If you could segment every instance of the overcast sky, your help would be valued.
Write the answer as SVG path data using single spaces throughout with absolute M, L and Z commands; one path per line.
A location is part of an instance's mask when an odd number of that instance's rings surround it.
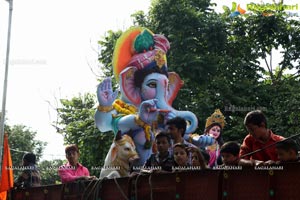
M 97 55 L 92 48 L 97 49 L 97 41 L 109 30 L 127 29 L 131 24 L 130 15 L 136 11 L 141 10 L 147 11 L 151 0 L 111 0 L 107 1 L 101 0 L 79 0 L 75 1 L 67 0 L 14 0 L 12 27 L 10 64 L 8 80 L 8 89 L 6 109 L 6 116 L 8 125 L 23 124 L 38 132 L 38 139 L 48 142 L 44 159 L 50 159 L 58 157 L 49 154 L 64 155 L 63 139 L 61 135 L 57 134 L 51 124 L 56 118 L 55 113 L 46 101 L 50 101 L 55 106 L 55 98 L 70 98 L 81 93 L 90 92 L 95 93 L 97 83 L 95 75 L 91 72 L 89 64 L 97 69 Z M 8 2 L 0 0 L 0 78 L 1 106 L 2 100 L 6 46 L 8 11 Z

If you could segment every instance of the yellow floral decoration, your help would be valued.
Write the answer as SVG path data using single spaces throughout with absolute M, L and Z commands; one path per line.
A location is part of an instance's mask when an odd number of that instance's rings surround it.
M 122 115 L 126 115 L 133 114 L 137 113 L 137 109 L 135 106 L 126 104 L 126 103 L 119 99 L 116 99 L 112 105 L 112 106 L 116 111 Z M 146 141 L 144 145 L 144 147 L 148 149 L 149 148 L 151 147 L 151 143 L 150 139 L 151 135 L 150 130 L 151 132 L 151 126 L 141 120 L 137 114 L 135 117 L 135 122 L 136 124 L 144 129 Z

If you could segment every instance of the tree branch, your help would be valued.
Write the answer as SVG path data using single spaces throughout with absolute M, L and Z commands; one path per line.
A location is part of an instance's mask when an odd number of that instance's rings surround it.
M 265 57 L 264 59 L 269 72 L 272 83 L 274 80 L 274 78 L 272 70 L 271 70 L 269 65 Z
M 270 70 L 273 71 L 272 62 L 272 50 L 271 48 L 270 55 Z

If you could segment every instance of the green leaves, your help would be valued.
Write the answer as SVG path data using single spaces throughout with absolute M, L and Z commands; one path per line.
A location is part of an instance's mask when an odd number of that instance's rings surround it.
M 58 170 L 60 166 L 64 164 L 64 161 L 62 160 L 57 159 L 55 160 L 50 160 L 52 161 L 45 160 L 39 163 L 38 167 L 40 174 L 42 178 L 42 185 L 48 185 L 59 184 L 61 183 L 61 179 L 58 174 Z
M 106 77 L 112 77 L 113 84 L 114 90 L 117 86 L 116 79 L 113 79 L 113 75 L 112 56 L 113 52 L 117 39 L 121 36 L 122 32 L 123 31 L 112 32 L 114 31 L 109 30 L 103 38 L 99 41 L 98 42 L 100 51 L 98 55 L 98 60 L 101 65 L 99 67 L 102 75 L 99 80 L 100 81 L 104 79 Z
M 280 134 L 287 136 L 300 131 L 296 122 L 299 116 L 299 95 L 300 45 L 300 21 L 287 16 L 283 11 L 276 11 L 268 15 L 259 11 L 237 16 L 233 18 L 229 17 L 230 13 L 236 10 L 237 6 L 233 4 L 231 8 L 223 7 L 225 12 L 219 15 L 209 8 L 210 1 L 206 0 L 154 0 L 148 13 L 136 12 L 134 21 L 135 25 L 145 26 L 154 32 L 163 34 L 170 40 L 171 48 L 167 55 L 169 71 L 173 71 L 179 74 L 185 84 L 178 94 L 173 104 L 176 109 L 183 110 L 189 110 L 195 113 L 199 119 L 199 126 L 198 133 L 202 133 L 204 128 L 206 118 L 218 107 L 225 113 L 227 123 L 223 136 L 225 140 L 237 140 L 241 142 L 246 133 L 243 123 L 244 116 L 251 110 L 261 108 L 267 115 L 269 122 L 269 127 Z M 112 40 L 104 42 L 111 45 L 115 38 L 105 38 Z
M 64 135 L 64 140 L 66 144 L 77 144 L 79 148 L 80 152 L 80 162 L 84 165 L 90 169 L 97 166 L 98 167 L 103 165 L 105 157 L 112 142 L 113 138 L 113 133 L 100 133 L 98 129 L 95 127 L 94 118 L 94 114 L 96 110 L 96 104 L 95 95 L 89 94 L 83 94 L 85 95 L 80 95 L 69 100 L 67 99 L 61 99 L 61 107 L 57 109 L 59 116 L 58 128 L 60 133 Z M 89 171 L 94 175 L 99 176 L 100 171 Z
M 8 139 L 11 152 L 12 161 L 14 166 L 21 166 L 22 164 L 22 159 L 25 152 L 31 152 L 35 154 L 38 162 L 42 155 L 44 149 L 47 143 L 42 141 L 38 140 L 35 139 L 37 133 L 29 128 L 23 125 L 15 125 L 11 127 L 6 127 L 9 129 L 8 132 Z M 15 177 L 19 176 L 20 171 L 17 170 L 13 172 Z

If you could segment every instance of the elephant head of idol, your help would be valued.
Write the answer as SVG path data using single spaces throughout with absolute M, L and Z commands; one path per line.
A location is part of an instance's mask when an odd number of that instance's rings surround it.
M 167 59 L 166 55 L 168 50 L 170 49 L 170 44 L 166 37 L 162 35 L 152 33 L 149 29 L 138 27 L 130 29 L 124 33 L 122 35 L 117 41 L 113 56 L 114 77 L 118 78 L 121 92 L 122 100 L 138 107 L 143 101 L 151 99 L 157 99 L 157 108 L 160 110 L 168 111 L 168 118 L 172 118 L 177 116 L 182 117 L 187 120 L 189 125 L 187 129 L 186 134 L 194 132 L 198 124 L 197 118 L 191 111 L 180 111 L 176 110 L 172 107 L 172 103 L 181 87 L 183 86 L 183 82 L 177 73 L 173 72 L 168 72 Z

